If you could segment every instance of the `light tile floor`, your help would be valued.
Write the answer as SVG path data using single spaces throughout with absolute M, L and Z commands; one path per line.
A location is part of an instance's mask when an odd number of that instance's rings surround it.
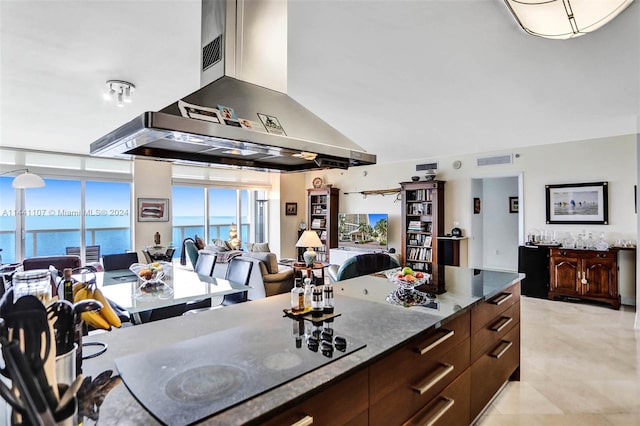
M 530 298 L 523 296 L 521 300 L 521 381 L 508 383 L 475 424 L 479 426 L 529 425 L 640 425 L 640 330 L 634 330 L 635 307 L 623 306 L 619 311 L 597 305 Z

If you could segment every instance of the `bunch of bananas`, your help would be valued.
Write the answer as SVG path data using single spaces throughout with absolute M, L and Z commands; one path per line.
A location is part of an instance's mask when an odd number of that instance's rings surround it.
M 119 328 L 122 324 L 120 319 L 102 293 L 100 289 L 97 288 L 95 284 L 90 284 L 78 282 L 73 285 L 73 293 L 74 303 L 86 299 L 95 299 L 104 306 L 99 311 L 91 312 L 81 312 L 81 318 L 86 324 L 97 329 L 111 330 L 111 326 Z

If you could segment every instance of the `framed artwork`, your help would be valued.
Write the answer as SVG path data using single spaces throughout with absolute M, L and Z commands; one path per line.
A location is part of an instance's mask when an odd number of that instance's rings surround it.
M 169 221 L 169 199 L 142 198 L 138 198 L 138 214 L 137 220 L 140 222 L 165 222 Z
M 509 213 L 518 213 L 519 209 L 519 202 L 518 197 L 509 197 Z
M 546 185 L 546 224 L 608 224 L 608 182 L 594 182 L 587 183 L 552 185 Z
M 480 214 L 481 210 L 481 202 L 480 198 L 474 198 L 474 204 L 473 213 L 476 214 Z
M 297 215 L 297 203 L 292 202 L 289 202 L 285 203 L 285 214 L 288 216 L 293 216 Z

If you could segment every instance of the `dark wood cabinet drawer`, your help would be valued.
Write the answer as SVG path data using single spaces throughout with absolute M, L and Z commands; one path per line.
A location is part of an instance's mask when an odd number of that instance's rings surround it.
M 371 399 L 373 403 L 399 387 L 409 388 L 434 369 L 443 360 L 442 356 L 463 341 L 469 339 L 470 317 L 468 312 L 444 324 L 438 329 L 412 340 L 396 351 L 370 366 Z M 460 370 L 454 374 L 459 374 Z
M 518 302 L 508 308 L 492 321 L 487 323 L 474 334 L 471 337 L 471 364 L 475 361 L 492 346 L 493 346 L 515 326 L 520 322 L 520 303 Z
M 380 384 L 383 389 L 376 389 L 373 385 L 377 380 L 373 369 L 370 369 L 370 383 L 372 384 L 370 394 L 370 425 L 388 425 L 400 423 L 414 414 L 427 404 L 460 375 L 468 369 L 469 364 L 470 342 L 468 338 L 464 341 L 453 347 L 447 352 L 436 357 L 431 357 L 421 362 L 427 369 L 421 368 L 422 372 L 420 375 L 414 374 L 410 366 L 407 366 L 407 370 L 404 375 L 393 377 L 387 377 L 388 382 Z
M 471 333 L 474 334 L 484 327 L 488 322 L 492 321 L 508 308 L 520 300 L 520 281 L 491 298 L 473 307 L 471 314 Z
M 426 406 L 404 423 L 405 426 L 421 425 L 440 426 L 467 426 L 470 422 L 469 412 L 470 408 L 470 372 L 468 368 L 464 373 L 460 376 Z
M 254 424 L 280 426 L 285 425 L 304 424 L 327 425 L 331 424 L 352 425 L 368 425 L 368 369 L 364 369 L 301 402 L 297 405 L 275 416 L 270 416 Z M 297 380 L 304 380 L 303 377 Z
M 470 418 L 474 419 L 482 410 L 500 388 L 509 378 L 518 367 L 520 363 L 520 326 L 518 323 L 475 362 L 471 366 L 471 414 Z

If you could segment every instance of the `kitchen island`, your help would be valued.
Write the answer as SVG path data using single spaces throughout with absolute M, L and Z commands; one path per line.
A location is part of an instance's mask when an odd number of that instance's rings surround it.
M 405 422 L 395 410 L 400 408 L 410 416 L 434 405 L 435 414 L 446 420 L 445 412 L 458 413 L 455 422 L 462 424 L 471 422 L 507 378 L 518 379 L 519 366 L 519 283 L 523 274 L 459 269 L 448 283 L 447 293 L 439 295 L 431 307 L 416 306 L 409 308 L 388 303 L 384 299 L 397 287 L 381 276 L 359 277 L 334 284 L 336 316 L 331 326 L 336 336 L 345 336 L 365 345 L 356 345 L 354 350 L 334 360 L 317 352 L 314 356 L 325 357 L 324 364 L 283 383 L 197 421 L 203 424 L 264 424 L 270 420 L 280 423 L 293 418 L 308 401 L 312 405 L 327 398 L 327 407 L 315 416 L 316 424 L 327 424 L 322 415 L 333 415 L 331 423 L 382 424 L 386 414 L 399 423 Z M 258 361 L 273 356 L 256 349 L 256 341 L 264 340 L 263 329 L 282 329 L 290 338 L 290 346 L 280 348 L 284 360 L 308 350 L 305 343 L 297 347 L 295 337 L 295 321 L 283 316 L 283 309 L 289 307 L 289 295 L 285 294 L 187 316 L 160 321 L 85 337 L 85 341 L 100 341 L 108 344 L 107 353 L 83 362 L 83 374 L 93 376 L 107 369 L 117 370 L 116 365 L 130 365 L 132 357 L 153 360 L 165 351 L 173 351 L 175 362 L 157 369 L 157 373 L 144 376 L 147 392 L 158 395 L 167 393 L 162 376 L 182 369 L 213 364 L 207 360 L 207 353 L 218 355 L 229 348 L 216 344 L 212 336 L 229 336 L 238 331 L 233 350 L 237 352 L 246 347 Z M 141 405 L 139 395 L 134 397 L 124 385 L 119 385 L 108 394 L 100 410 L 100 424 L 156 424 L 161 423 Z M 429 357 L 453 357 L 451 362 L 437 361 L 444 371 L 428 372 L 428 383 L 406 390 L 418 396 L 404 398 L 406 407 L 393 398 L 403 393 L 395 387 L 417 380 L 394 375 L 385 379 L 385 372 L 393 372 L 395 368 L 420 372 L 423 368 L 412 359 L 417 347 Z M 437 396 L 449 389 L 465 394 L 466 402 L 452 403 L 453 399 Z M 189 423 L 194 420 L 173 418 L 170 424 Z M 193 344 L 203 341 L 201 350 L 193 351 Z M 123 374 L 126 385 L 130 386 L 127 374 Z M 484 336 L 492 331 L 496 338 Z M 490 362 L 501 361 L 494 367 Z M 181 403 L 173 398 L 176 407 Z M 331 413 L 330 406 L 339 412 Z M 427 366 L 433 362 L 419 362 Z

